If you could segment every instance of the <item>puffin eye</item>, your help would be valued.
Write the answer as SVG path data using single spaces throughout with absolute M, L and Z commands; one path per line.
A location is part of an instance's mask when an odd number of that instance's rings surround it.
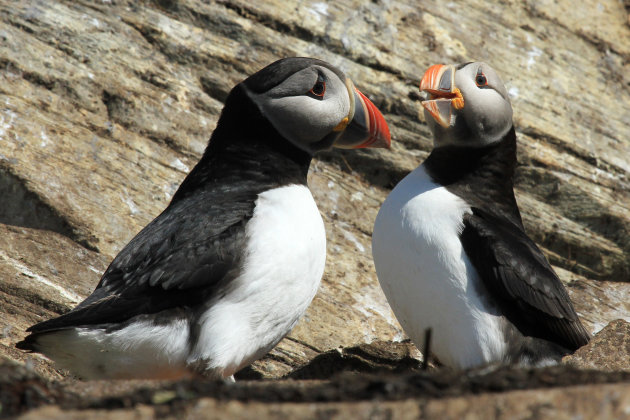
M 475 78 L 475 81 L 478 87 L 482 87 L 487 85 L 487 79 L 481 69 L 479 69 Z
M 317 80 L 313 87 L 310 89 L 308 93 L 315 97 L 319 99 L 323 99 L 326 89 L 326 84 L 322 76 L 320 75 Z

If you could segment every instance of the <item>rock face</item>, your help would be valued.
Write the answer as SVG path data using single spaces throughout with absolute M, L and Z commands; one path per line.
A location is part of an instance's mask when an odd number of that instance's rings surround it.
M 20 419 L 148 418 L 245 419 L 254 417 L 262 419 L 293 418 L 324 418 L 345 419 L 350 418 L 455 419 L 468 418 L 473 419 L 604 418 L 609 419 L 626 418 L 630 405 L 630 372 L 609 372 L 576 370 L 566 365 L 543 369 L 485 369 L 462 372 L 444 370 L 432 373 L 416 372 L 394 375 L 382 372 L 378 375 L 343 374 L 326 381 L 239 381 L 235 384 L 200 381 L 150 383 L 126 380 L 124 390 L 114 390 L 102 381 L 78 384 L 48 383 L 23 367 L 0 364 L 0 399 L 6 416 L 14 416 L 26 412 Z
M 90 292 L 117 251 L 166 206 L 176 188 L 200 156 L 215 125 L 225 97 L 234 84 L 281 56 L 315 56 L 341 67 L 385 114 L 394 139 L 392 150 L 321 154 L 312 165 L 309 182 L 327 227 L 328 259 L 322 286 L 306 316 L 281 344 L 251 369 L 259 376 L 276 378 L 289 374 L 326 351 L 379 340 L 399 341 L 405 338 L 378 286 L 371 259 L 370 237 L 376 212 L 392 186 L 425 158 L 432 144 L 420 108 L 417 84 L 429 64 L 484 60 L 492 64 L 506 82 L 514 109 L 519 145 L 517 196 L 528 232 L 540 244 L 564 281 L 587 328 L 596 333 L 614 319 L 630 320 L 630 29 L 627 5 L 615 0 L 587 2 L 577 7 L 570 1 L 436 2 L 371 1 L 339 0 L 335 2 L 158 0 L 152 1 L 6 1 L 0 2 L 0 353 L 11 360 L 28 363 L 46 379 L 68 380 L 43 358 L 26 356 L 13 347 L 29 325 L 67 311 Z
M 622 320 L 615 320 L 598 333 L 588 345 L 581 348 L 573 354 L 566 357 L 564 361 L 569 364 L 592 369 L 597 369 L 609 371 L 619 371 L 623 370 L 630 371 L 630 323 Z

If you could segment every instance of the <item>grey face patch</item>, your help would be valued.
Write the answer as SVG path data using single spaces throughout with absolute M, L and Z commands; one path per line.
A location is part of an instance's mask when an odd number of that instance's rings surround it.
M 293 73 L 275 87 L 263 93 L 258 93 L 248 90 L 248 94 L 263 114 L 283 137 L 302 149 L 312 154 L 325 144 L 332 145 L 334 138 L 328 138 L 339 134 L 332 130 L 350 113 L 350 99 L 348 89 L 345 83 L 345 78 L 341 79 L 337 73 L 326 67 L 318 65 L 313 65 Z M 323 80 L 325 84 L 325 91 L 323 95 L 319 96 L 309 93 L 319 79 Z
M 452 109 L 451 127 L 443 128 L 436 124 L 430 124 L 435 140 L 435 146 L 455 145 L 481 147 L 488 145 L 500 140 L 509 130 L 512 126 L 512 109 L 506 89 L 496 72 L 487 64 L 479 62 L 473 62 L 463 65 L 457 66 L 454 77 L 454 85 L 461 91 L 465 105 L 461 110 Z M 476 82 L 479 73 L 486 77 L 487 84 L 479 87 Z

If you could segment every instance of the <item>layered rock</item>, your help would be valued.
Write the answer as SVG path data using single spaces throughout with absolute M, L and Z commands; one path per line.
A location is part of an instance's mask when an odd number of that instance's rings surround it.
M 432 145 L 420 108 L 417 84 L 427 66 L 438 62 L 487 61 L 502 75 L 512 99 L 519 142 L 517 196 L 527 229 L 554 263 L 589 331 L 597 332 L 614 319 L 630 320 L 630 137 L 630 27 L 623 3 L 611 0 L 574 5 L 571 1 L 425 2 L 339 0 L 331 3 L 169 0 L 143 1 L 6 1 L 0 2 L 0 302 L 0 353 L 11 359 L 32 364 L 45 378 L 66 378 L 41 357 L 27 357 L 13 348 L 28 325 L 67 311 L 91 292 L 112 257 L 145 225 L 163 209 L 183 178 L 201 156 L 230 88 L 256 70 L 283 56 L 315 56 L 341 67 L 384 113 L 394 139 L 392 150 L 324 153 L 314 162 L 308 179 L 328 230 L 328 260 L 322 286 L 308 312 L 293 332 L 266 358 L 253 366 L 258 375 L 281 378 L 326 351 L 380 340 L 399 341 L 405 338 L 378 286 L 371 259 L 370 237 L 375 214 L 391 187 L 426 156 Z

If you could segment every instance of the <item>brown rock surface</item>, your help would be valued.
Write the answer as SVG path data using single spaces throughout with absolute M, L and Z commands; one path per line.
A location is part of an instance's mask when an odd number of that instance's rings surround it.
M 589 344 L 579 349 L 572 355 L 565 357 L 564 362 L 587 369 L 596 369 L 610 371 L 630 371 L 630 323 L 623 320 L 615 320 L 609 324 L 596 335 Z
M 520 150 L 516 192 L 528 231 L 543 248 L 557 269 L 589 331 L 597 332 L 614 319 L 630 320 L 630 28 L 626 4 L 615 0 L 584 2 L 577 8 L 572 1 L 424 2 L 339 0 L 335 2 L 158 0 L 154 1 L 0 1 L 0 355 L 29 364 L 47 380 L 72 381 L 40 356 L 26 356 L 12 347 L 28 325 L 68 310 L 91 291 L 110 260 L 132 236 L 164 208 L 180 182 L 201 155 L 230 88 L 247 75 L 281 56 L 312 55 L 339 65 L 384 112 L 395 140 L 391 151 L 324 153 L 312 165 L 309 182 L 326 223 L 328 242 L 327 270 L 319 292 L 302 322 L 268 357 L 256 363 L 250 373 L 279 379 L 326 352 L 379 340 L 398 341 L 404 338 L 378 286 L 371 259 L 370 238 L 374 216 L 390 188 L 425 157 L 432 145 L 421 113 L 417 85 L 425 68 L 434 63 L 485 59 L 503 76 L 513 101 Z M 526 390 L 521 398 L 542 398 L 541 407 L 562 407 L 561 389 L 542 396 Z M 208 401 L 223 410 L 274 410 L 273 406 Z M 363 401 L 353 408 L 367 415 L 378 406 Z M 579 397 L 592 390 L 575 391 L 571 407 L 582 407 Z M 583 356 L 591 359 L 591 351 L 610 357 L 598 343 Z M 611 413 L 628 403 L 617 399 L 620 405 L 600 406 Z M 464 396 L 451 407 L 473 407 Z M 367 360 L 355 354 L 335 362 Z M 596 395 L 615 395 L 615 384 Z M 326 406 L 313 406 L 312 414 L 328 412 Z
M 328 380 L 312 381 L 277 380 L 271 381 L 240 381 L 235 384 L 199 381 L 165 382 L 158 384 L 127 380 L 123 389 L 108 387 L 108 382 L 100 381 L 84 384 L 50 383 L 23 367 L 12 368 L 6 363 L 0 365 L 0 400 L 4 408 L 3 415 L 13 416 L 23 414 L 22 418 L 208 418 L 330 418 L 454 418 L 573 418 L 578 414 L 590 418 L 624 418 L 630 409 L 629 391 L 630 372 L 580 371 L 565 365 L 546 369 L 487 369 L 458 372 L 446 370 L 393 375 L 389 374 L 371 375 L 341 374 Z
M 185 413 L 189 418 L 209 420 L 221 420 L 227 417 L 234 420 L 247 420 L 254 418 L 262 420 L 279 418 L 343 420 L 350 419 L 384 419 L 417 420 L 431 419 L 450 420 L 481 420 L 492 419 L 501 420 L 550 419 L 567 420 L 577 418 L 623 419 L 628 417 L 630 385 L 584 386 L 568 390 L 537 391 L 517 391 L 503 395 L 487 394 L 476 396 L 458 397 L 418 403 L 416 400 L 339 402 L 313 404 L 293 403 L 269 403 L 233 401 L 221 402 L 211 399 L 202 399 L 192 404 L 190 410 Z M 119 420 L 135 420 L 156 418 L 173 419 L 183 418 L 181 412 L 174 413 L 151 406 L 144 405 L 104 413 L 98 410 L 62 410 L 56 406 L 49 406 L 31 412 L 18 418 L 22 420 L 50 419 L 71 420 L 115 418 Z

